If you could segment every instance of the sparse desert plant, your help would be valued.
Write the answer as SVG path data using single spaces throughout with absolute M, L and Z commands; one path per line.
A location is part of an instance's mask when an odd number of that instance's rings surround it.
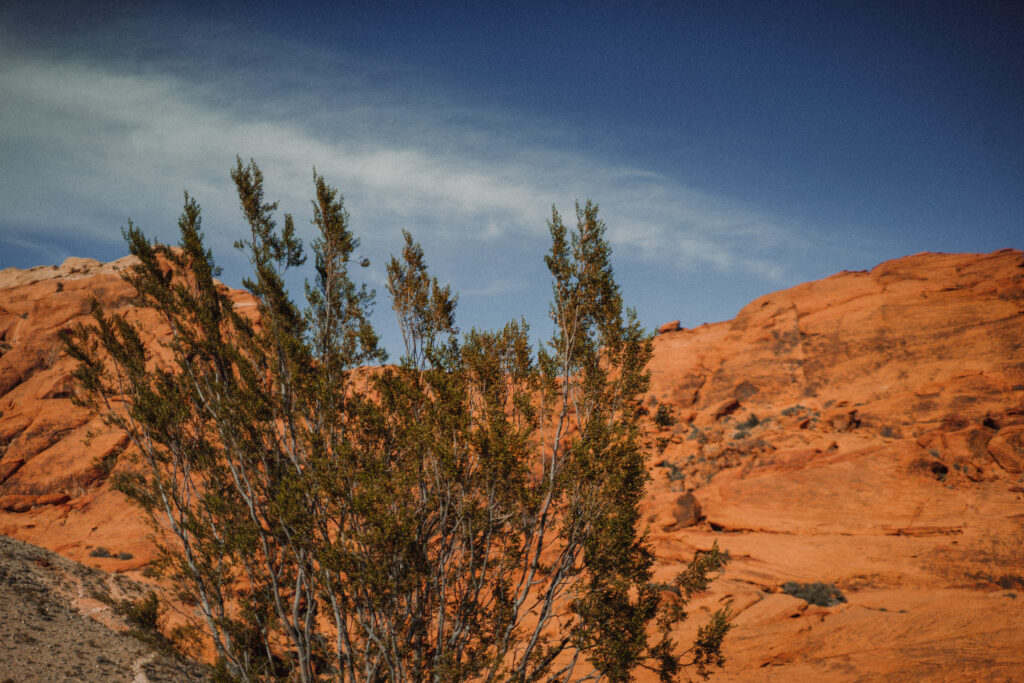
M 737 430 L 749 430 L 761 423 L 761 420 L 752 412 L 745 421 L 737 425 Z
M 783 584 L 783 592 L 803 600 L 810 604 L 827 607 L 846 602 L 846 598 L 834 584 L 818 582 L 810 583 L 787 582 Z
M 676 424 L 678 420 L 673 414 L 670 408 L 667 404 L 663 403 L 659 405 L 654 418 L 654 423 L 661 428 L 668 428 Z
M 130 560 L 134 556 L 130 553 L 124 552 L 114 553 L 107 548 L 100 545 L 89 552 L 90 557 L 103 558 L 114 558 L 122 560 Z
M 128 623 L 134 627 L 146 632 L 157 632 L 159 617 L 159 597 L 154 591 L 149 591 L 145 596 L 134 601 L 123 601 L 122 610 Z
M 596 677 L 625 682 L 642 666 L 670 680 L 720 664 L 722 639 L 730 627 L 727 608 L 716 612 L 689 649 L 678 647 L 671 635 L 692 595 L 705 589 L 722 562 L 716 546 L 671 581 L 683 598 L 667 604 L 652 579 L 653 549 L 641 530 L 639 508 L 648 477 L 638 407 L 649 385 L 650 338 L 622 302 L 596 205 L 578 206 L 574 231 L 553 211 L 549 225 L 552 247 L 545 259 L 553 281 L 552 337 L 534 352 L 524 323 L 459 336 L 455 322 L 456 297 L 430 275 L 421 247 L 406 233 L 401 256 L 389 261 L 387 286 L 400 326 L 405 350 L 397 367 L 360 368 L 386 359 L 368 318 L 374 292 L 352 281 L 357 243 L 338 193 L 314 172 L 314 282 L 307 283 L 304 309 L 289 298 L 283 279 L 307 258 L 288 214 L 280 230 L 263 195 L 262 172 L 239 159 L 232 175 L 251 234 L 239 242 L 255 272 L 244 284 L 258 302 L 258 322 L 241 315 L 214 278 L 219 272 L 202 240 L 199 205 L 186 194 L 179 249 L 152 243 L 131 223 L 124 234 L 138 262 L 125 276 L 171 332 L 165 344 L 170 363 L 155 363 L 136 324 L 94 305 L 93 324 L 63 334 L 67 350 L 78 362 L 79 400 L 130 436 L 146 468 L 115 474 L 117 488 L 144 509 L 162 541 L 155 567 L 196 610 L 225 675 L 242 680 L 567 680 Z
M 665 466 L 669 469 L 668 476 L 669 481 L 672 482 L 683 480 L 687 477 L 686 476 L 682 469 L 677 465 L 673 463 L 665 463 Z
M 113 453 L 104 456 L 95 458 L 93 464 L 102 480 L 110 476 L 117 463 L 118 457 L 118 453 Z
M 968 576 L 978 581 L 986 583 L 993 583 L 1006 590 L 1016 589 L 1019 590 L 1024 590 L 1024 575 L 1018 574 L 1004 574 L 999 576 L 989 573 L 976 572 Z

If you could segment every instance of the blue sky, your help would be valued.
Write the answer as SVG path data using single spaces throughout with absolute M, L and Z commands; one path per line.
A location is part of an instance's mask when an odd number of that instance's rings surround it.
M 687 327 L 732 317 L 745 303 L 766 292 L 920 251 L 987 251 L 1024 245 L 1024 7 L 1019 2 L 643 3 L 630 8 L 608 3 L 307 3 L 300 11 L 259 3 L 176 3 L 160 7 L 97 2 L 0 4 L 0 267 L 58 263 L 71 254 L 109 260 L 125 254 L 119 228 L 130 218 L 152 235 L 171 241 L 186 188 L 203 206 L 205 232 L 229 284 L 240 285 L 246 262 L 230 246 L 244 231 L 228 175 L 236 154 L 255 158 L 264 170 L 268 198 L 278 200 L 308 239 L 313 166 L 342 191 L 363 251 L 374 264 L 363 273 L 378 291 L 377 322 L 393 352 L 398 340 L 383 289 L 384 264 L 406 227 L 422 242 L 433 271 L 460 293 L 460 325 L 492 328 L 522 314 L 543 336 L 549 288 L 543 262 L 551 204 L 571 219 L 576 198 L 600 203 L 625 297 L 649 327 L 679 317 Z

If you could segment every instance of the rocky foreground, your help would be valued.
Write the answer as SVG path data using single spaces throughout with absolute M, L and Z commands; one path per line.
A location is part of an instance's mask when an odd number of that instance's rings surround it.
M 746 306 L 735 319 L 688 330 L 665 324 L 655 340 L 652 390 L 647 400 L 653 481 L 644 511 L 659 555 L 658 578 L 667 578 L 716 539 L 733 559 L 722 576 L 695 604 L 682 639 L 690 638 L 704 615 L 730 601 L 737 627 L 726 640 L 727 666 L 717 680 L 992 680 L 1024 679 L 1024 253 L 1004 250 L 989 255 L 920 254 L 767 295 Z M 156 335 L 158 323 L 133 307 L 134 291 L 118 277 L 127 260 L 106 264 L 76 258 L 60 266 L 0 272 L 0 532 L 108 572 L 137 574 L 153 558 L 144 522 L 131 506 L 105 483 L 128 444 L 71 403 L 71 361 L 61 353 L 57 330 L 89 315 L 89 296 L 97 296 L 109 310 L 128 310 Z
M 86 567 L 47 550 L 0 535 L 0 681 L 55 683 L 62 681 L 124 681 L 134 683 L 153 683 L 207 679 L 205 668 L 175 656 L 164 647 L 160 638 L 127 618 L 125 605 L 146 599 L 145 587 L 125 577 Z

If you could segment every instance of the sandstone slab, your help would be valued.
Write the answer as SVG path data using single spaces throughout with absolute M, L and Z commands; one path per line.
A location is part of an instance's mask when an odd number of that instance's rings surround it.
M 1016 474 L 1024 471 L 1024 425 L 1016 425 L 1003 429 L 987 443 L 988 451 L 999 466 L 1008 472 Z
M 657 557 L 653 579 L 665 583 L 715 541 L 732 558 L 719 580 L 687 608 L 693 617 L 676 632 L 679 642 L 689 642 L 713 610 L 732 604 L 737 626 L 725 642 L 726 669 L 716 680 L 1014 680 L 1024 671 L 1023 633 L 1024 495 L 1019 476 L 1024 472 L 1024 253 L 1004 250 L 990 254 L 920 254 L 765 295 L 745 306 L 733 320 L 689 329 L 665 329 L 655 338 L 649 406 L 666 405 L 680 421 L 669 430 L 646 415 L 653 477 L 642 510 Z M 90 295 L 139 322 L 151 340 L 161 336 L 160 322 L 134 307 L 134 291 L 118 277 L 122 265 L 71 261 L 59 267 L 0 272 L 0 532 L 59 552 L 70 558 L 110 572 L 137 572 L 155 557 L 147 526 L 135 508 L 110 486 L 103 469 L 131 466 L 118 457 L 127 444 L 70 404 L 72 362 L 61 354 L 57 329 L 84 320 Z M 812 607 L 779 591 L 786 582 L 835 584 L 848 602 L 829 608 Z M 246 314 L 256 311 L 245 293 L 231 293 Z M 102 546 L 114 556 L 92 556 Z

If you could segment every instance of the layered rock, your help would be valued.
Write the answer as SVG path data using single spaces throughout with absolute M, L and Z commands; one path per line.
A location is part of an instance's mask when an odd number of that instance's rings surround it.
M 121 276 L 136 261 L 130 256 L 106 264 L 90 259 L 70 258 L 60 266 L 25 269 L 10 268 L 0 271 L 0 533 L 57 551 L 71 559 L 109 570 L 123 571 L 139 569 L 153 560 L 154 551 L 148 537 L 150 530 L 137 509 L 108 485 L 108 478 L 117 468 L 130 466 L 127 436 L 113 431 L 87 410 L 74 404 L 73 360 L 63 352 L 59 330 L 89 321 L 94 297 L 110 313 L 125 313 L 130 320 L 139 324 L 144 340 L 156 349 L 155 341 L 167 331 L 153 312 L 136 306 L 137 293 Z M 242 305 L 253 305 L 244 292 L 231 294 Z M 95 553 L 98 548 L 110 549 L 109 556 Z
M 749 304 L 733 320 L 684 330 L 673 320 L 656 338 L 648 410 L 652 481 L 643 512 L 658 553 L 656 580 L 665 581 L 716 539 L 733 559 L 711 591 L 697 599 L 680 640 L 691 639 L 704 613 L 731 602 L 737 627 L 727 639 L 724 680 L 896 678 L 1015 679 L 1024 668 L 1019 636 L 1024 627 L 1024 254 L 1005 250 L 985 255 L 922 254 L 884 263 L 868 272 L 844 273 L 765 296 Z M 73 260 L 58 268 L 0 271 L 0 532 L 111 571 L 135 571 L 153 559 L 145 525 L 136 510 L 108 486 L 108 474 L 125 465 L 126 441 L 72 403 L 71 360 L 62 355 L 57 330 L 87 318 L 94 295 L 110 310 L 127 312 L 153 338 L 161 333 L 158 321 L 133 306 L 135 293 L 118 275 L 127 264 Z M 835 584 L 847 601 L 820 607 L 783 591 L 786 582 Z
M 725 680 L 861 679 L 895 675 L 909 679 L 1012 679 L 1024 672 L 1019 633 L 1024 626 L 1024 480 L 1024 259 L 1019 251 L 1005 250 L 987 255 L 922 254 L 884 263 L 868 272 L 844 273 L 762 297 L 745 307 L 734 320 L 656 336 L 649 410 L 678 417 L 651 427 L 654 481 L 646 512 L 661 559 L 658 576 L 667 577 L 715 539 L 734 559 L 702 603 L 707 610 L 731 601 L 737 628 L 728 638 Z M 848 601 L 831 607 L 814 606 L 782 592 L 788 581 L 835 583 Z M 677 500 L 683 491 L 695 497 L 705 515 L 699 524 L 679 529 Z

